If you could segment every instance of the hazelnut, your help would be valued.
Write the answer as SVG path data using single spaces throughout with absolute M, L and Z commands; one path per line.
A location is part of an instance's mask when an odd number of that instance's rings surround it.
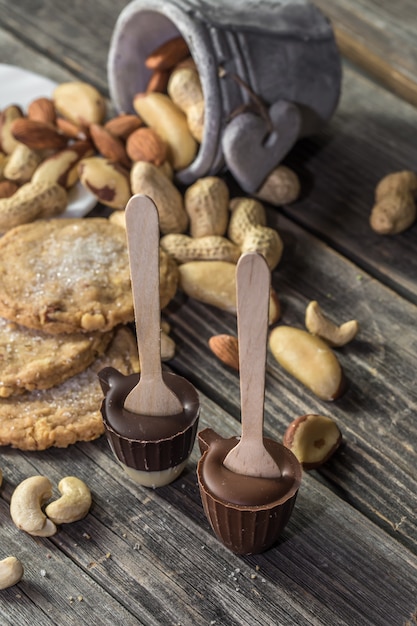
M 315 414 L 308 414 L 296 418 L 288 427 L 283 438 L 283 444 L 292 451 L 302 465 L 305 470 L 315 469 L 325 463 L 333 454 L 339 446 L 342 440 L 342 435 L 338 427 L 332 418 L 326 416 Z

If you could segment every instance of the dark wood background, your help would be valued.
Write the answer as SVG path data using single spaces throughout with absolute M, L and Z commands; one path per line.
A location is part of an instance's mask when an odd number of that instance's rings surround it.
M 0 593 L 0 623 L 5 624 L 115 624 L 250 626 L 304 625 L 389 626 L 417 623 L 417 466 L 416 315 L 417 225 L 394 237 L 373 234 L 368 223 L 376 182 L 389 172 L 416 168 L 417 111 L 412 104 L 417 71 L 415 40 L 417 18 L 414 0 L 394 2 L 314 0 L 333 21 L 345 59 L 342 97 L 336 114 L 322 134 L 299 142 L 285 162 L 301 176 L 303 197 L 291 206 L 268 210 L 269 225 L 277 227 L 285 242 L 284 258 L 272 276 L 282 304 L 282 323 L 303 327 L 306 303 L 315 298 L 334 320 L 358 319 L 362 328 L 357 339 L 338 353 L 350 384 L 347 393 L 333 404 L 320 401 L 284 372 L 269 354 L 267 367 L 265 433 L 280 439 L 290 421 L 299 415 L 315 412 L 333 416 L 343 433 L 344 442 L 338 453 L 320 470 L 305 473 L 294 513 L 277 547 L 260 556 L 235 557 L 214 538 L 202 510 L 195 473 L 197 446 L 184 475 L 172 485 L 151 492 L 130 482 L 112 456 L 104 439 L 75 445 L 65 450 L 25 453 L 5 448 L 0 450 L 0 465 L 5 477 L 0 493 L 0 559 L 15 553 L 25 564 L 25 577 L 19 585 Z M 24 67 L 59 81 L 77 78 L 91 82 L 107 95 L 106 59 L 111 33 L 124 1 L 0 0 L 0 61 Z M 221 365 L 210 352 L 206 341 L 215 333 L 236 333 L 236 318 L 178 295 L 166 312 L 178 350 L 170 367 L 193 382 L 202 396 L 201 427 L 209 425 L 224 435 L 239 433 L 239 382 L 237 374 Z M 8 509 L 11 493 L 20 480 L 37 473 L 48 475 L 55 485 L 63 475 L 76 474 L 90 485 L 94 502 L 90 514 L 80 522 L 65 526 L 51 539 L 35 539 L 17 530 L 10 521 Z M 405 76 L 408 92 L 403 94 L 391 77 Z

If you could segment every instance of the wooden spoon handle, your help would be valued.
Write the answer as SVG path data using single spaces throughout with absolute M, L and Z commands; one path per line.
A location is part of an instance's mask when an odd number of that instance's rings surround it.
M 242 255 L 237 266 L 237 297 L 239 360 L 241 403 L 241 421 L 242 431 L 241 440 L 259 441 L 263 446 L 263 422 L 265 383 L 265 376 L 270 286 L 270 270 L 263 256 L 256 253 L 247 253 Z
M 159 219 L 156 205 L 149 197 L 142 195 L 134 195 L 129 201 L 126 208 L 126 224 L 134 306 L 138 347 L 140 359 L 142 380 L 150 379 L 154 380 L 162 378 L 160 347 L 160 305 L 159 282 Z

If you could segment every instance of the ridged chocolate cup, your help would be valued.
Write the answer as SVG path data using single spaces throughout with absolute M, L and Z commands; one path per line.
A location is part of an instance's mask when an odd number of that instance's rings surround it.
M 246 555 L 264 552 L 275 544 L 291 516 L 302 477 L 301 465 L 291 451 L 281 444 L 270 439 L 264 438 L 264 445 L 282 470 L 282 478 L 275 479 L 252 477 L 237 474 L 224 467 L 223 461 L 227 454 L 237 443 L 238 438 L 223 439 L 210 429 L 206 429 L 199 434 L 199 442 L 202 453 L 197 469 L 198 482 L 204 511 L 213 530 L 217 537 L 228 549 L 237 554 Z M 274 497 L 273 493 L 278 493 L 279 497 Z M 262 504 L 263 496 L 267 501 Z
M 125 376 L 113 368 L 109 367 L 100 371 L 98 376 L 105 396 L 101 408 L 105 431 L 109 444 L 116 458 L 124 465 L 135 470 L 147 472 L 160 472 L 177 466 L 186 461 L 190 455 L 194 444 L 198 422 L 200 405 L 198 395 L 193 385 L 183 378 L 172 373 L 163 372 L 163 378 L 168 387 L 176 394 L 183 406 L 183 412 L 177 415 L 163 416 L 149 416 L 132 413 L 124 408 L 124 403 L 127 396 L 139 380 L 139 374 Z

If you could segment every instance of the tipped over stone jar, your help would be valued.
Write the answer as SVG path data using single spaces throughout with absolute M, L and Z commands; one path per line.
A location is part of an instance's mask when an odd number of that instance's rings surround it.
M 227 168 L 245 192 L 254 193 L 273 169 L 280 164 L 299 138 L 315 133 L 331 118 L 338 104 L 341 82 L 341 62 L 331 25 L 321 12 L 306 0 L 261 0 L 249 2 L 234 0 L 224 0 L 221 4 L 213 0 L 132 0 L 120 14 L 113 31 L 108 60 L 108 79 L 112 101 L 118 111 L 132 112 L 134 95 L 145 91 L 151 74 L 145 63 L 147 56 L 163 43 L 177 36 L 183 36 L 198 70 L 204 96 L 205 112 L 203 137 L 195 158 L 188 166 L 176 172 L 177 182 L 188 185 L 205 176 L 216 174 Z

